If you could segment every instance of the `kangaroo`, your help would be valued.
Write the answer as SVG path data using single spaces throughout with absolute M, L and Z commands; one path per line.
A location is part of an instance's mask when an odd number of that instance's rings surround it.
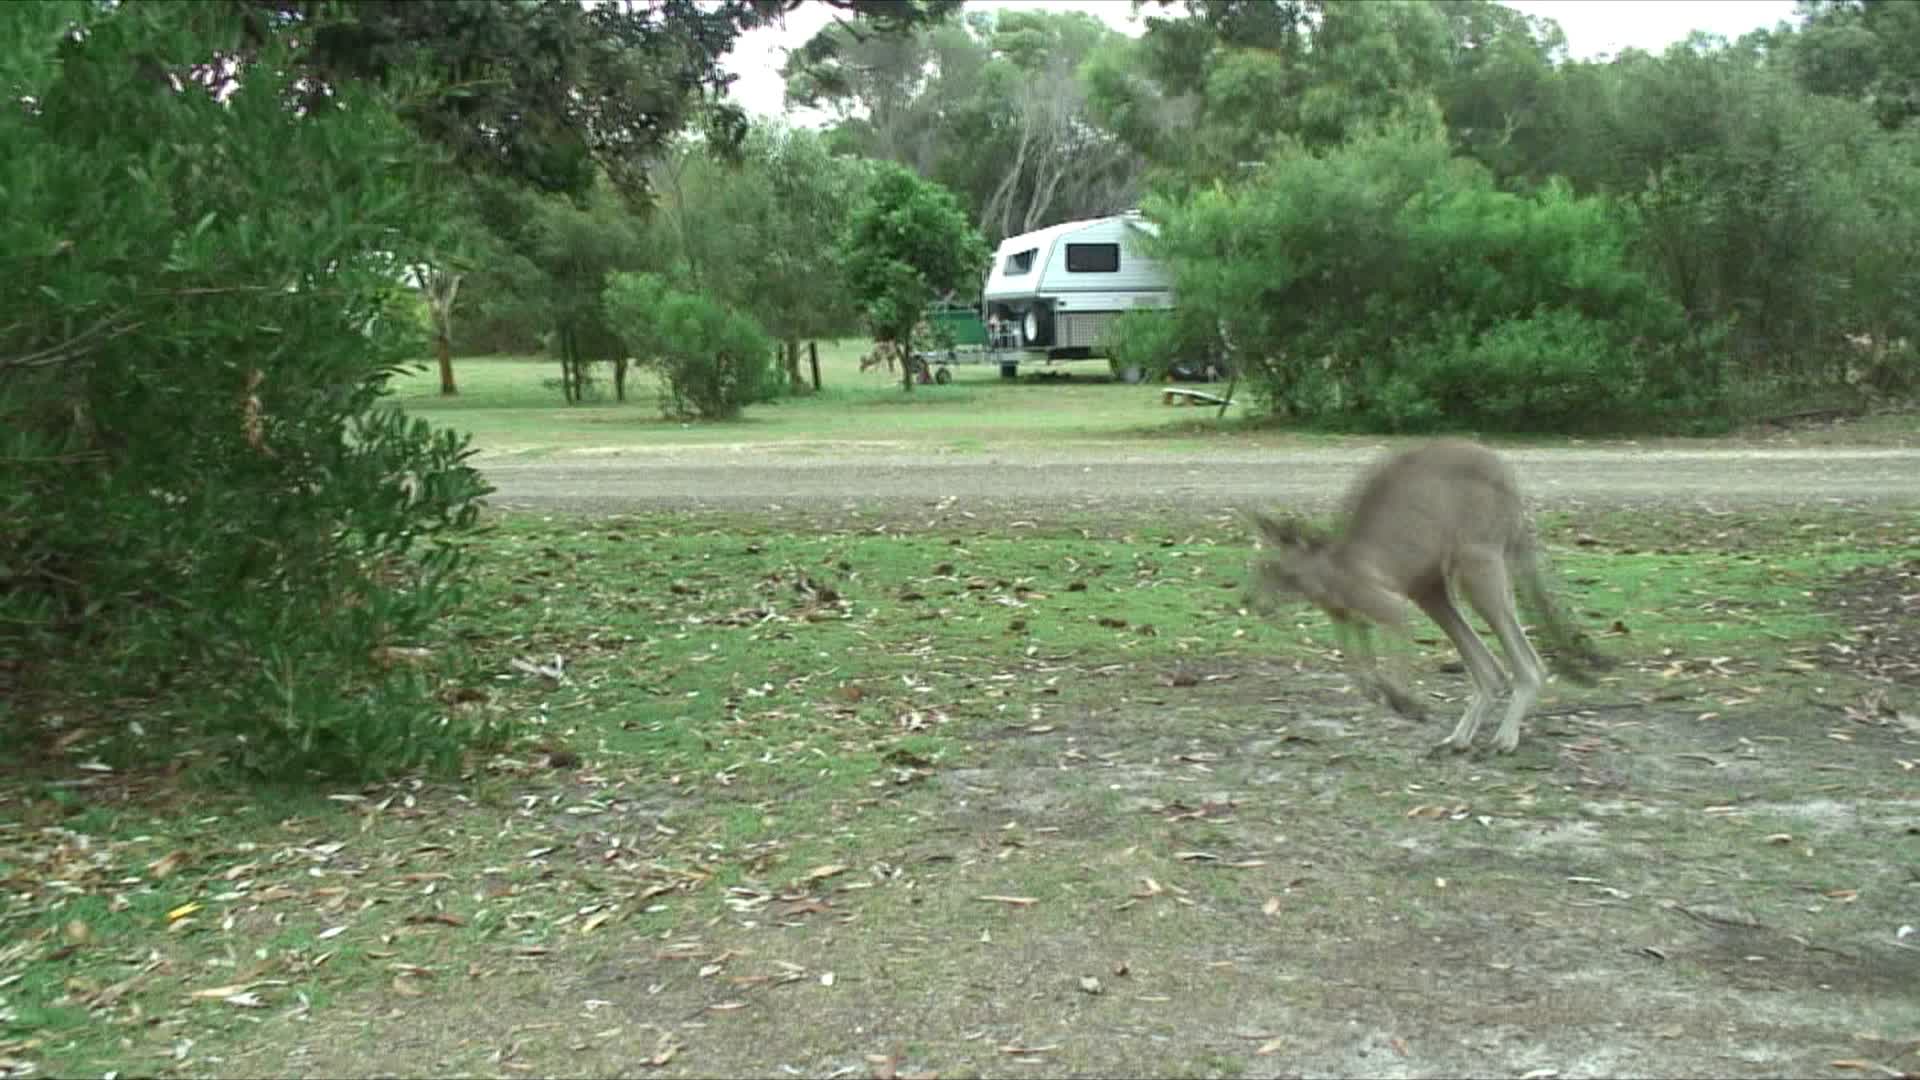
M 1263 552 L 1253 561 L 1253 578 L 1260 593 L 1300 595 L 1332 617 L 1344 650 L 1360 665 L 1367 681 L 1401 715 L 1423 717 L 1426 710 L 1403 687 L 1379 673 L 1369 634 L 1373 623 L 1404 634 L 1407 614 L 1403 598 L 1412 601 L 1440 627 L 1460 653 L 1474 686 L 1468 707 L 1451 733 L 1431 750 L 1467 751 L 1480 725 L 1493 714 L 1506 681 L 1497 662 L 1452 601 L 1450 585 L 1458 588 L 1494 631 L 1513 671 L 1512 695 L 1492 743 L 1503 754 L 1517 748 L 1521 723 L 1536 701 L 1543 679 L 1542 663 L 1522 628 L 1515 606 L 1515 587 L 1542 623 L 1542 631 L 1555 648 L 1555 671 L 1584 685 L 1604 662 L 1555 604 L 1543 578 L 1539 550 L 1511 468 L 1491 450 L 1470 442 L 1440 441 L 1400 453 L 1375 466 L 1348 494 L 1345 532 L 1337 537 L 1321 534 L 1296 519 L 1251 514 Z
M 859 372 L 864 373 L 873 368 L 884 364 L 889 374 L 894 371 L 896 359 L 900 351 L 898 344 L 890 340 L 876 342 L 875 348 L 860 359 Z

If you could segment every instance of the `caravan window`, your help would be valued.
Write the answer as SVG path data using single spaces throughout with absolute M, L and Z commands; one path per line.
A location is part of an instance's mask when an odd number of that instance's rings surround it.
M 1007 257 L 1003 271 L 1005 276 L 1018 276 L 1030 272 L 1037 253 L 1037 247 L 1013 254 Z
M 1070 272 L 1096 272 L 1109 273 L 1118 271 L 1120 262 L 1120 246 L 1116 243 L 1070 244 L 1066 245 L 1066 269 Z

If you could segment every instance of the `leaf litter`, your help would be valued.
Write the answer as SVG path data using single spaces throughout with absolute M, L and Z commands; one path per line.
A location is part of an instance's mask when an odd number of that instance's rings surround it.
M 381 990 L 397 999 L 435 998 L 450 981 L 485 981 L 517 969 L 543 980 L 550 968 L 514 968 L 652 933 L 662 926 L 691 926 L 716 909 L 741 927 L 797 933 L 812 920 L 824 930 L 860 914 L 842 905 L 876 887 L 929 887 L 925 876 L 858 875 L 870 858 L 783 861 L 794 833 L 745 845 L 724 842 L 687 807 L 708 803 L 778 817 L 781 803 L 755 786 L 751 754 L 738 757 L 742 765 L 705 773 L 612 763 L 587 741 L 480 762 L 469 775 L 516 793 L 512 801 L 481 807 L 460 787 L 406 782 L 343 793 L 336 805 L 369 810 L 356 818 L 297 812 L 263 829 L 234 830 L 230 847 L 165 837 L 180 830 L 36 832 L 29 846 L 43 854 L 24 951 L 10 959 L 0 950 L 0 976 L 65 949 L 110 977 L 86 976 L 66 991 L 70 1000 L 136 1042 L 149 1068 L 196 1062 L 203 1040 L 174 1036 L 199 1024 L 184 1014 L 145 1034 L 170 999 L 243 1015 L 297 1002 L 305 987 L 362 987 L 366 965 L 381 965 Z M 1161 796 L 1168 828 L 1226 830 L 1180 843 L 1176 833 L 1159 837 L 1157 852 L 1187 872 L 1180 883 L 1149 878 L 1138 898 L 1175 897 L 1196 917 L 1213 917 L 1219 888 L 1240 889 L 1218 869 L 1239 869 L 1250 892 L 1244 902 L 1273 926 L 1312 917 L 1315 902 L 1288 900 L 1307 860 L 1310 874 L 1352 878 L 1344 852 L 1314 853 L 1256 832 L 1286 827 L 1295 800 L 1329 797 L 1319 777 L 1277 803 L 1266 789 L 1242 785 L 1238 755 L 1214 750 L 1169 755 L 1184 768 L 1217 773 L 1228 799 Z M 956 665 L 949 675 L 932 639 L 894 636 L 890 642 L 933 665 L 893 690 L 830 697 L 831 681 L 800 690 L 815 710 L 780 704 L 780 679 L 738 690 L 737 699 L 772 704 L 762 712 L 728 711 L 720 731 L 743 731 L 753 717 L 810 716 L 854 745 L 881 746 L 933 779 L 947 765 L 940 752 L 896 743 L 992 715 L 993 698 L 982 693 L 984 672 Z M 736 979 L 735 994 L 705 1001 L 704 1015 L 729 1024 L 752 1012 L 756 993 L 851 989 L 830 971 L 776 966 L 739 972 L 725 945 L 685 937 L 658 950 L 656 963 L 688 963 L 695 978 Z M 568 659 L 537 663 L 567 680 L 542 674 L 486 707 L 592 687 L 607 654 L 599 648 L 530 639 L 514 643 L 519 655 Z M 1492 797 L 1427 798 L 1402 820 L 1509 828 L 1563 805 L 1566 797 L 1551 785 L 1530 810 L 1493 808 Z M 102 953 L 99 917 L 66 912 L 83 900 L 176 929 L 135 961 Z M 1078 738 L 1068 767 L 1137 775 L 1141 747 L 1094 738 L 1070 724 L 1028 724 L 1048 739 Z M 1056 907 L 1087 911 L 1085 894 L 1017 887 L 1006 891 L 968 891 L 981 901 L 1037 913 Z M 656 1033 L 653 1049 L 628 1059 L 656 1070 L 686 1066 L 703 1037 L 695 1019 L 683 1031 Z M 845 830 L 899 791 L 820 799 L 830 821 Z M 991 1045 L 1008 1058 L 1076 1054 L 1075 1041 L 1000 1036 Z M 1709 653 L 1681 667 L 1691 677 L 1738 679 L 1744 670 L 1738 657 Z M 795 612 L 770 620 L 706 624 L 714 633 L 781 633 Z M 1265 1057 L 1313 1051 L 1309 1032 L 1302 1042 L 1276 1035 L 1249 1051 Z M 533 1044 L 526 1033 L 495 1049 L 502 1067 L 529 1065 Z M 581 740 L 581 722 L 549 719 L 543 727 L 562 740 Z M 1761 847 L 1791 857 L 1803 828 L 1753 832 L 1796 838 Z M 1175 679 L 1170 683 L 1196 695 L 1222 690 L 1224 681 Z M 839 589 L 834 617 L 858 614 L 858 590 Z M 1897 731 L 1900 714 L 1863 699 L 1860 709 Z M 533 764 L 563 752 L 578 770 L 562 774 Z M 9 868 L 25 832 L 0 827 Z M 811 751 L 799 742 L 765 751 L 806 761 Z M 894 725 L 892 718 L 938 711 L 941 721 Z M 1031 653 L 1022 664 L 1073 664 L 1070 651 L 1053 660 Z M 968 591 L 992 595 L 1000 578 L 976 573 L 985 587 Z M 841 843 L 826 851 L 800 843 L 797 848 L 837 857 L 850 849 Z M 1580 756 L 1606 755 L 1613 744 L 1601 738 Z M 1472 891 L 1459 871 L 1447 870 L 1451 889 Z M 724 603 L 725 593 L 702 580 L 703 598 Z M 876 715 L 891 728 L 879 739 L 865 725 Z M 972 875 L 965 857 L 950 871 L 957 882 Z M 817 605 L 822 592 L 817 581 L 800 602 Z M 268 931 L 287 944 L 255 949 Z M 1101 997 L 1076 975 L 1081 999 Z M 1876 891 L 1827 898 L 1837 906 Z M 1140 1000 L 1172 1001 L 1177 996 L 1149 991 Z M 1156 738 L 1153 727 L 1116 727 Z M 193 998 L 193 986 L 226 993 Z M 1031 671 L 1009 663 L 1004 670 L 1023 678 Z M 1007 923 L 1015 936 L 1032 916 Z M 1649 896 L 1644 886 L 1619 892 Z

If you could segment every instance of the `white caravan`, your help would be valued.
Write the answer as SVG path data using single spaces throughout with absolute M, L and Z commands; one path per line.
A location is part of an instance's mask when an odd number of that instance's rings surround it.
M 1103 334 L 1114 319 L 1127 310 L 1173 307 L 1171 276 L 1163 266 L 1138 251 L 1137 234 L 1153 235 L 1154 225 L 1134 211 L 1102 218 L 1069 222 L 1004 239 L 999 245 L 981 294 L 991 348 L 1000 355 L 1002 375 L 1014 375 L 1020 358 L 1058 360 L 1100 357 Z

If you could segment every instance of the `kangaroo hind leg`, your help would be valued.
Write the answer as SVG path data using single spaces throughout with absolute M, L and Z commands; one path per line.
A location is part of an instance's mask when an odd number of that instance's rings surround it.
M 1513 694 L 1493 742 L 1495 748 L 1502 753 L 1512 752 L 1517 746 L 1521 723 L 1536 701 L 1543 681 L 1543 663 L 1522 629 L 1515 604 L 1514 592 L 1504 557 L 1490 554 L 1460 567 L 1458 581 L 1468 601 L 1483 617 L 1496 635 L 1513 673 Z
M 1474 687 L 1467 709 L 1453 731 L 1432 749 L 1450 748 L 1457 752 L 1469 749 L 1477 729 L 1495 707 L 1501 694 L 1504 678 L 1496 660 L 1456 607 L 1449 596 L 1445 579 L 1437 575 L 1412 592 L 1409 597 L 1440 627 L 1459 652 Z

